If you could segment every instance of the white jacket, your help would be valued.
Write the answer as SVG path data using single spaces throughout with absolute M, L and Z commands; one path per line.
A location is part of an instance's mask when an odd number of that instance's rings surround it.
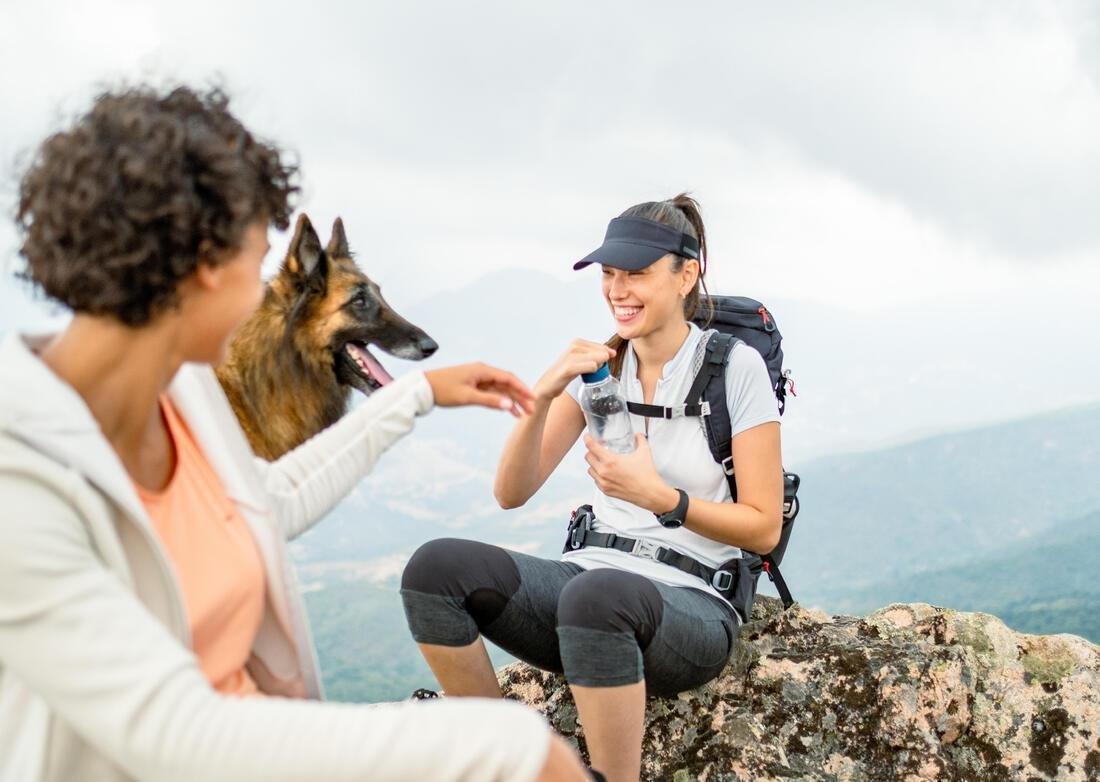
M 305 615 L 284 543 L 309 528 L 352 488 L 390 445 L 411 430 L 415 418 L 433 408 L 431 389 L 422 373 L 412 373 L 379 390 L 334 426 L 273 464 L 255 459 L 209 366 L 183 366 L 168 392 L 253 532 L 266 567 L 267 609 L 247 668 L 266 697 L 239 698 L 217 694 L 204 678 L 192 653 L 183 599 L 171 565 L 121 463 L 79 395 L 49 370 L 18 335 L 9 334 L 0 348 L 0 780 L 202 780 L 294 781 L 381 780 L 531 780 L 546 760 L 549 730 L 537 713 L 511 703 L 472 700 L 378 705 L 325 704 Z

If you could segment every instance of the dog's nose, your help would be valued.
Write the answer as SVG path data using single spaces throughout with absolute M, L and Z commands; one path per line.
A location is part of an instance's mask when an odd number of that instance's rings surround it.
M 433 339 L 427 336 L 423 336 L 419 341 L 418 345 L 425 358 L 429 357 L 437 351 L 439 346 Z

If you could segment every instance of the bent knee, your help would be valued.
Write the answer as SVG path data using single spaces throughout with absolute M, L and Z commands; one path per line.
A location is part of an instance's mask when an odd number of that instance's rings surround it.
M 409 589 L 430 594 L 447 594 L 449 577 L 456 572 L 459 559 L 459 552 L 464 541 L 451 538 L 443 538 L 426 542 L 417 549 L 406 564 L 401 577 L 401 590 Z
M 482 591 L 490 591 L 508 598 L 516 592 L 521 582 L 516 564 L 504 549 L 475 541 L 452 538 L 443 538 L 427 542 L 419 547 L 407 563 L 402 575 L 401 589 L 464 600 Z
M 571 627 L 613 633 L 626 633 L 634 635 L 643 650 L 649 645 L 662 619 L 663 603 L 659 591 L 650 580 L 637 574 L 610 568 L 602 568 L 583 572 L 569 581 L 562 591 L 558 601 L 557 616 L 559 627 Z

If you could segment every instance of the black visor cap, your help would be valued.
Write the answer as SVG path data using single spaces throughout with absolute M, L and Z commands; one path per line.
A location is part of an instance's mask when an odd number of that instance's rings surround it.
M 689 259 L 699 259 L 699 245 L 695 238 L 661 223 L 643 218 L 622 217 L 614 219 L 609 223 L 603 245 L 573 265 L 575 271 L 595 263 L 629 271 L 636 271 L 647 267 L 669 253 Z

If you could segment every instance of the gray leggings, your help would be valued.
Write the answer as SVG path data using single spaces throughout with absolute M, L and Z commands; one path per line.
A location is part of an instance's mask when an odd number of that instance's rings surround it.
M 719 599 L 698 589 L 668 586 L 627 571 L 610 568 L 587 570 L 568 562 L 538 558 L 473 541 L 443 538 L 425 544 L 413 555 L 403 572 L 401 594 L 410 630 L 416 642 L 456 647 L 470 644 L 481 634 L 515 657 L 542 669 L 562 673 L 570 683 L 583 686 L 621 686 L 645 680 L 648 693 L 668 696 L 700 685 L 716 677 L 725 666 L 740 625 L 733 610 Z

